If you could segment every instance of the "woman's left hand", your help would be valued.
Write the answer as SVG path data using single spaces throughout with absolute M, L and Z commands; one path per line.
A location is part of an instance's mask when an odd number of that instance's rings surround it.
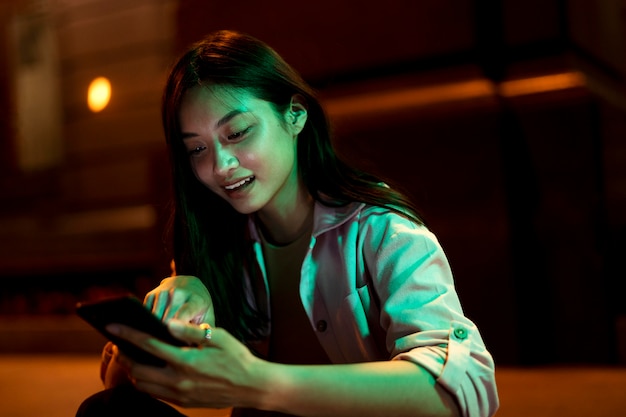
M 160 341 L 144 333 L 123 325 L 110 325 L 107 329 L 149 352 L 166 360 L 168 364 L 163 368 L 144 365 L 134 362 L 123 354 L 118 355 L 118 361 L 126 370 L 137 388 L 159 398 L 184 407 L 203 407 L 216 408 L 239 407 L 257 407 L 260 403 L 264 381 L 264 366 L 268 363 L 253 355 L 245 346 L 224 329 L 218 328 L 211 329 L 211 340 L 205 338 L 206 330 L 197 325 L 174 319 L 168 323 L 171 333 L 178 338 L 188 342 L 193 346 L 185 347 L 176 347 Z

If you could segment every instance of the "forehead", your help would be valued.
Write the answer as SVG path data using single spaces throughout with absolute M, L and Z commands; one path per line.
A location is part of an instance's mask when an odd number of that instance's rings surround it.
M 264 119 L 280 117 L 272 103 L 258 98 L 246 89 L 215 85 L 201 86 L 194 87 L 184 92 L 178 112 L 179 128 L 184 132 L 196 131 L 201 128 L 206 129 L 218 129 L 236 116 L 260 118 Z
M 184 93 L 179 110 L 180 113 L 190 110 L 195 108 L 210 112 L 230 111 L 234 109 L 246 108 L 254 104 L 258 100 L 247 90 L 225 86 L 206 86 L 200 85 L 191 88 Z

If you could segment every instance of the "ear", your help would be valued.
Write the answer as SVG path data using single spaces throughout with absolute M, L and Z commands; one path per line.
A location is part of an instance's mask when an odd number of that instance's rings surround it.
M 299 134 L 303 129 L 306 123 L 308 115 L 308 106 L 306 100 L 302 95 L 298 94 L 294 94 L 291 99 L 291 101 L 288 112 L 286 116 L 286 119 L 288 123 L 288 128 L 290 129 L 294 136 Z

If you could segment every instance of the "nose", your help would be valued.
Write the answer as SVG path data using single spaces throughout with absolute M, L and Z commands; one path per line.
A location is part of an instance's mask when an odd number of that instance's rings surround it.
M 239 161 L 235 154 L 224 148 L 220 146 L 218 146 L 215 152 L 215 158 L 214 171 L 216 175 L 223 177 L 227 177 L 230 172 L 239 166 Z

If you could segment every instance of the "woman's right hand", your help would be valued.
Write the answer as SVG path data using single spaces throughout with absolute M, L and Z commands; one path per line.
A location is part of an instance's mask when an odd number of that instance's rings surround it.
M 160 319 L 165 322 L 173 318 L 180 320 L 197 324 L 204 323 L 208 323 L 213 326 L 215 325 L 215 315 L 211 296 L 206 287 L 199 278 L 192 276 L 181 275 L 169 277 L 163 280 L 158 287 L 148 292 L 144 300 L 144 304 Z

